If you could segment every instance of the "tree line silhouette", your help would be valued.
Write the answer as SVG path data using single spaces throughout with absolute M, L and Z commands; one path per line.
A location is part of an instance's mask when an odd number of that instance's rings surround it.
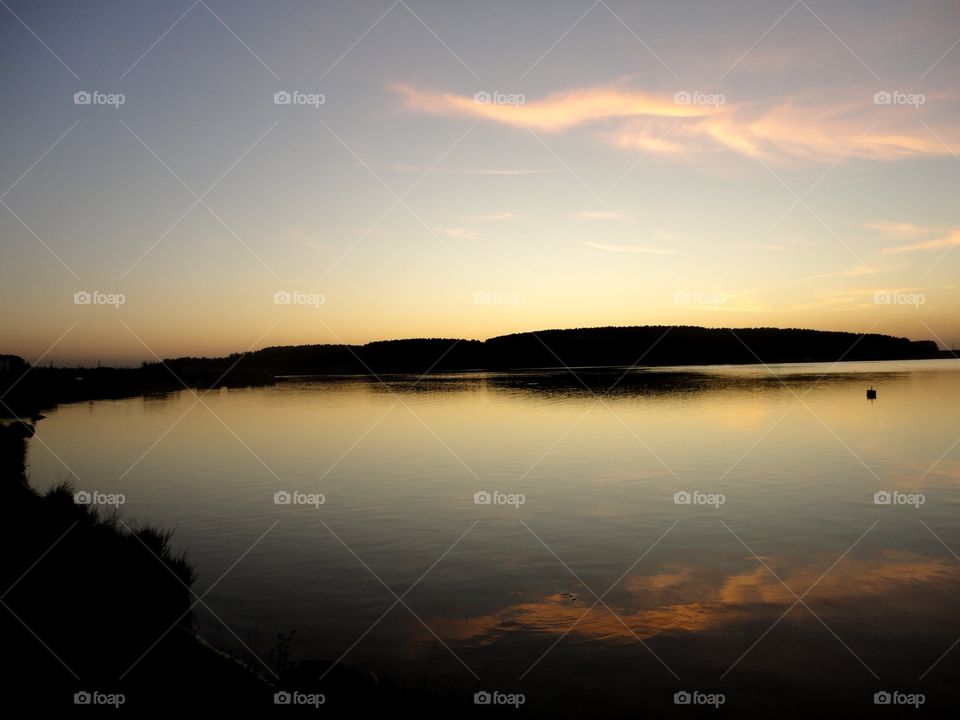
M 716 329 L 690 326 L 644 326 L 636 327 L 607 327 L 526 332 L 479 340 L 429 338 L 377 341 L 361 345 L 329 344 L 272 347 L 216 358 L 185 357 L 144 364 L 138 368 L 35 368 L 24 374 L 29 365 L 18 356 L 0 355 L 0 393 L 4 394 L 5 413 L 27 416 L 55 403 L 173 391 L 188 387 L 251 386 L 271 384 L 279 376 L 402 373 L 434 373 L 491 370 L 498 371 L 565 367 L 652 366 L 921 359 L 945 356 L 933 341 L 913 341 L 888 335 L 777 328 Z

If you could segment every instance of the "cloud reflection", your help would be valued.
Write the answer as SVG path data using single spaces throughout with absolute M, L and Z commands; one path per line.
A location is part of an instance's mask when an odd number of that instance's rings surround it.
M 561 593 L 525 599 L 484 615 L 454 619 L 435 618 L 429 622 L 444 639 L 487 646 L 508 633 L 523 632 L 557 636 L 568 633 L 593 642 L 628 643 L 670 632 L 700 633 L 721 630 L 760 616 L 777 617 L 811 586 L 813 590 L 803 599 L 820 614 L 825 605 L 829 614 L 858 614 L 862 601 L 879 599 L 905 607 L 912 604 L 911 586 L 956 582 L 960 574 L 960 565 L 950 558 L 933 558 L 906 551 L 886 551 L 872 560 L 846 559 L 825 576 L 829 561 L 782 570 L 782 563 L 768 558 L 763 559 L 784 579 L 782 584 L 763 565 L 715 579 L 713 570 L 704 566 L 673 566 L 651 575 L 631 575 L 623 581 L 623 590 L 605 599 L 617 616 L 600 605 L 590 610 L 595 598 L 585 591 L 575 600 Z

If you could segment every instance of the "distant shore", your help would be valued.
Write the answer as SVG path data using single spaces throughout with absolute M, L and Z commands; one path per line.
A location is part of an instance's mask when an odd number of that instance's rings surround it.
M 16 355 L 0 355 L 0 416 L 30 418 L 61 403 L 172 392 L 187 388 L 250 387 L 271 385 L 283 376 L 372 375 L 395 373 L 417 374 L 569 367 L 655 367 L 660 366 L 924 359 L 956 357 L 952 352 L 940 350 L 934 341 L 916 341 L 884 335 L 776 328 L 717 329 L 687 326 L 641 326 L 539 331 L 502 336 L 483 341 L 456 339 L 417 339 L 380 341 L 359 345 L 330 344 L 274 347 L 216 358 L 185 357 L 144 364 L 137 368 L 61 368 L 33 366 Z

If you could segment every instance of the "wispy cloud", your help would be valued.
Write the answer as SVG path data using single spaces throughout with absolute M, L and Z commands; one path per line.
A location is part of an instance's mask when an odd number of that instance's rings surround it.
M 649 246 L 635 245 L 609 244 L 599 243 L 591 241 L 579 241 L 584 245 L 593 248 L 609 252 L 641 254 L 668 255 L 675 255 L 680 254 L 676 251 Z
M 467 218 L 469 222 L 501 222 L 517 220 L 520 216 L 511 212 L 500 212 L 481 215 L 477 215 Z
M 438 227 L 434 229 L 440 233 L 449 237 L 460 240 L 474 240 L 480 237 L 478 233 L 467 228 L 459 227 Z
M 776 161 L 790 159 L 827 163 L 846 157 L 889 161 L 924 155 L 944 155 L 947 151 L 935 138 L 917 128 L 916 124 L 897 130 L 885 125 L 879 129 L 873 105 L 865 102 L 855 110 L 805 107 L 792 102 L 782 103 L 771 108 L 724 106 L 714 115 L 675 123 L 667 134 L 664 120 L 635 122 L 616 129 L 610 136 L 613 143 L 620 147 L 666 154 L 682 152 L 715 150 L 719 147 L 742 154 Z
M 804 282 L 814 280 L 830 278 L 835 278 L 858 277 L 866 275 L 873 275 L 884 271 L 864 265 L 858 265 L 847 269 L 830 272 L 807 277 L 801 279 L 796 282 Z
M 293 243 L 306 247 L 317 249 L 329 249 L 319 239 L 318 235 L 308 233 L 298 229 L 291 229 L 286 232 L 286 238 Z
M 809 308 L 823 307 L 835 310 L 854 310 L 877 309 L 877 296 L 888 296 L 903 293 L 913 293 L 926 289 L 922 287 L 861 287 L 824 290 L 816 293 L 816 303 Z
M 429 114 L 472 117 L 502 124 L 547 132 L 563 132 L 583 125 L 604 123 L 604 137 L 616 147 L 663 154 L 675 154 L 722 149 L 772 160 L 796 159 L 827 164 L 844 157 L 890 161 L 908 157 L 948 154 L 949 150 L 930 132 L 900 108 L 891 109 L 874 104 L 872 91 L 842 105 L 803 104 L 792 98 L 778 100 L 775 104 L 686 104 L 671 97 L 608 86 L 574 89 L 550 94 L 541 99 L 513 105 L 479 102 L 470 96 L 424 91 L 403 84 L 397 87 L 408 109 Z
M 910 238 L 942 232 L 942 228 L 918 225 L 907 222 L 877 221 L 879 222 L 866 223 L 865 227 L 869 229 L 874 230 L 888 237 Z
M 887 238 L 904 241 L 899 244 L 881 249 L 881 254 L 895 254 L 919 251 L 937 250 L 960 244 L 960 230 L 934 226 L 918 225 L 907 222 L 893 222 L 882 221 L 866 224 L 867 228 L 877 231 Z
M 573 214 L 573 217 L 583 220 L 595 220 L 599 221 L 610 220 L 615 220 L 624 222 L 628 221 L 628 216 L 624 213 L 616 211 L 584 211 Z
M 416 174 L 421 174 L 429 171 L 430 174 L 445 174 L 475 176 L 521 176 L 566 173 L 570 171 L 565 168 L 432 168 L 428 166 L 422 166 L 403 164 L 395 164 L 391 168 L 397 172 Z
M 881 252 L 885 254 L 894 254 L 918 251 L 925 251 L 941 249 L 956 245 L 960 245 L 960 230 L 954 230 L 945 236 L 929 240 L 905 244 L 884 248 Z
M 551 132 L 565 130 L 581 124 L 614 118 L 649 116 L 673 118 L 696 117 L 711 114 L 715 109 L 708 106 L 675 103 L 672 97 L 664 97 L 616 87 L 599 87 L 568 90 L 548 95 L 542 99 L 515 104 L 481 102 L 470 96 L 422 91 L 407 85 L 398 85 L 396 89 L 403 97 L 408 108 L 433 114 L 471 116 L 517 126 L 524 126 L 537 130 Z

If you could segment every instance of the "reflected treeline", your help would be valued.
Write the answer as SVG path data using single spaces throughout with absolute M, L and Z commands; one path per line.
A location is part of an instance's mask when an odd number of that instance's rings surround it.
M 806 384 L 804 375 L 788 379 L 768 375 L 759 377 L 716 374 L 697 372 L 642 370 L 626 368 L 591 368 L 545 372 L 534 374 L 507 374 L 490 376 L 487 381 L 491 387 L 515 393 L 605 397 L 613 399 L 637 396 L 671 396 L 765 389 L 795 384 Z M 816 378 L 808 378 L 812 383 Z
M 886 383 L 906 377 L 904 372 L 846 373 L 833 371 L 826 373 L 779 373 L 772 369 L 750 374 L 693 370 L 629 368 L 579 368 L 532 371 L 517 371 L 419 375 L 406 373 L 380 376 L 296 376 L 286 380 L 303 382 L 363 384 L 370 392 L 403 395 L 409 394 L 468 393 L 485 389 L 517 395 L 525 395 L 586 398 L 593 396 L 616 399 L 644 396 L 690 396 L 708 393 L 771 391 L 780 389 L 800 394 L 815 387 L 836 387 L 854 382 L 858 385 Z
M 274 382 L 273 375 L 261 369 L 230 367 L 238 359 L 206 359 L 160 363 L 146 363 L 136 368 L 62 368 L 30 366 L 19 357 L 15 357 L 15 361 L 0 366 L 0 395 L 3 399 L 0 409 L 0 417 L 34 418 L 43 410 L 55 406 L 59 403 L 121 398 L 142 395 L 162 400 L 166 394 L 189 388 L 244 387 L 269 385 Z

